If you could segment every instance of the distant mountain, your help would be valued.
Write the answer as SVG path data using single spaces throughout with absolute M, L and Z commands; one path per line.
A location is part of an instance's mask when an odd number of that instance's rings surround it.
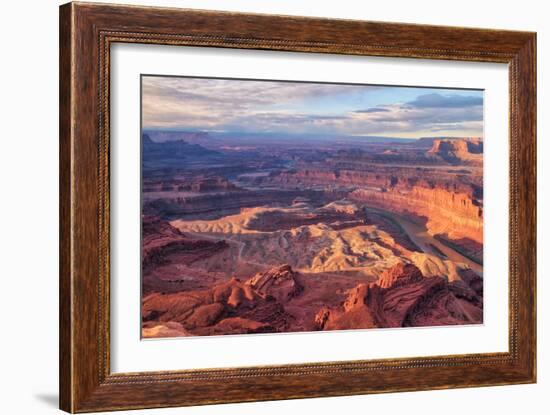
M 142 157 L 144 162 L 153 161 L 171 161 L 189 158 L 194 158 L 220 155 L 216 151 L 207 149 L 197 144 L 191 144 L 181 139 L 177 141 L 171 141 L 157 142 L 151 139 L 150 135 L 147 133 L 142 134 Z
M 283 141 L 305 141 L 307 140 L 325 142 L 346 142 L 355 143 L 359 142 L 378 143 L 406 143 L 414 140 L 410 139 L 393 137 L 381 136 L 357 135 L 326 134 L 312 133 L 292 133 L 270 132 L 221 132 L 210 134 L 214 137 L 239 140 L 261 140 L 271 142 L 278 140 Z
M 153 144 L 154 144 L 154 142 L 150 137 L 148 134 L 143 134 L 142 137 L 142 144 L 145 146 L 149 146 Z
M 202 131 L 183 131 L 161 130 L 144 130 L 143 134 L 147 135 L 152 141 L 159 143 L 173 141 L 179 141 L 183 140 L 189 143 L 197 144 L 211 140 L 212 136 L 208 132 Z

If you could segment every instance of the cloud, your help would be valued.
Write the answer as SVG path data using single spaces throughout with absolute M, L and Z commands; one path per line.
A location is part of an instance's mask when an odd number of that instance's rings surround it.
M 481 106 L 483 103 L 483 98 L 480 96 L 448 95 L 443 95 L 435 93 L 418 96 L 415 100 L 408 102 L 407 105 L 411 107 L 422 108 L 462 108 L 476 106 Z
M 201 128 L 210 127 L 213 123 L 219 125 L 232 122 L 239 119 L 265 113 L 270 109 L 277 118 L 277 108 L 294 106 L 308 99 L 320 100 L 325 98 L 378 89 L 378 87 L 347 85 L 286 82 L 230 80 L 203 78 L 179 78 L 146 76 L 142 78 L 142 103 L 143 125 L 150 127 L 164 127 L 171 128 L 178 124 Z M 204 122 L 201 126 L 201 117 Z
M 349 115 L 356 122 L 357 128 L 361 128 L 371 134 L 385 134 L 389 132 L 396 134 L 421 131 L 426 132 L 436 132 L 443 133 L 450 131 L 461 131 L 471 135 L 481 135 L 483 130 L 483 107 L 474 103 L 480 101 L 471 99 L 476 97 L 454 95 L 426 94 L 404 104 L 394 104 L 375 107 L 374 109 L 383 109 L 383 111 L 371 111 L 365 110 L 355 111 Z M 443 103 L 439 106 L 435 105 L 437 102 Z
M 368 109 L 353 111 L 356 113 L 372 113 L 385 112 L 389 112 L 390 110 L 386 108 L 378 107 L 373 107 Z
M 407 102 L 398 100 L 399 94 L 397 89 L 392 92 L 395 96 L 395 103 L 388 105 L 376 105 L 362 109 L 345 108 L 338 105 L 344 100 L 349 103 L 352 96 L 355 104 L 361 108 L 361 97 L 367 94 L 375 100 L 380 89 L 386 90 L 391 87 L 264 81 L 253 81 L 193 78 L 142 77 L 142 120 L 145 128 L 168 128 L 224 130 L 228 131 L 314 133 L 398 135 L 411 135 L 434 131 L 442 132 L 451 131 L 467 132 L 472 135 L 481 135 L 483 118 L 482 97 L 456 94 L 425 94 Z

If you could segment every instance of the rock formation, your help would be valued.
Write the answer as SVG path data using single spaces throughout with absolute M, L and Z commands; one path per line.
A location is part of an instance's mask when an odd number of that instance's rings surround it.
M 423 277 L 422 273 L 415 265 L 400 263 L 382 273 L 377 283 L 382 288 L 400 287 L 406 285 L 415 283 L 421 281 Z
M 434 156 L 439 157 L 450 163 L 459 164 L 481 164 L 483 161 L 483 141 L 478 138 L 472 138 L 470 139 L 435 139 L 431 148 L 427 153 L 428 156 Z
M 371 206 L 402 214 L 408 214 L 427 219 L 426 226 L 431 235 L 443 234 L 452 239 L 467 238 L 479 243 L 483 242 L 483 209 L 476 200 L 463 193 L 459 193 L 439 188 L 430 188 L 414 186 L 409 189 L 389 188 L 383 191 L 364 189 L 359 189 L 351 193 L 349 197 L 353 200 L 361 201 Z
M 172 322 L 180 324 L 183 332 L 199 335 L 234 334 L 285 331 L 292 322 L 292 316 L 286 313 L 281 303 L 272 296 L 263 294 L 253 289 L 251 285 L 233 278 L 226 282 L 218 284 L 206 290 L 171 293 L 153 293 L 142 299 L 142 318 L 147 324 L 146 328 L 156 327 Z M 272 270 L 271 275 L 277 274 L 278 270 Z M 275 294 L 283 292 L 275 290 Z
M 222 193 L 214 192 L 190 196 L 180 196 L 176 195 L 173 197 L 155 199 L 144 203 L 143 210 L 146 214 L 167 217 L 177 216 L 188 218 L 211 216 L 218 217 L 226 214 L 239 212 L 242 208 L 262 206 L 273 204 L 291 204 L 296 197 L 301 196 L 308 197 L 309 200 L 314 201 L 318 200 L 324 197 L 324 193 L 313 191 L 284 191 L 268 190 L 260 192 L 254 191 L 241 191 L 243 190 Z
M 180 160 L 186 158 L 197 157 L 216 156 L 220 153 L 205 148 L 198 144 L 190 144 L 184 140 L 160 142 L 153 141 L 148 134 L 144 134 L 142 138 L 142 159 L 144 163 L 156 161 L 166 163 L 174 159 Z
M 323 307 L 316 315 L 315 320 L 320 330 L 366 329 L 386 327 L 386 322 L 384 316 L 380 313 L 381 309 L 379 302 L 381 298 L 379 293 L 380 289 L 376 284 L 365 284 L 363 283 L 350 290 L 348 297 L 340 309 L 331 309 L 327 307 Z
M 183 263 L 191 264 L 196 261 L 215 254 L 227 248 L 227 243 L 223 241 L 219 241 L 199 240 L 188 237 L 173 226 L 157 217 L 151 216 L 142 216 L 142 268 L 144 272 L 150 268 L 165 263 L 170 255 L 179 254 L 179 260 Z
M 382 273 L 376 283 L 361 283 L 349 289 L 341 305 L 322 306 L 313 314 L 303 313 L 304 309 L 299 305 L 307 296 L 316 295 L 314 285 L 303 285 L 300 275 L 286 264 L 257 274 L 244 282 L 234 278 L 202 290 L 168 293 L 155 292 L 144 297 L 142 303 L 143 337 L 177 337 L 181 336 L 275 332 L 315 329 L 322 330 L 337 330 L 482 323 L 482 279 L 474 273 L 465 272 L 462 279 L 450 282 L 445 277 L 424 277 L 418 268 L 411 264 L 400 263 Z
M 410 264 L 399 264 L 383 274 L 377 283 L 360 284 L 350 291 L 346 300 L 340 307 L 334 309 L 326 308 L 321 309 L 315 318 L 320 330 L 342 330 L 346 329 L 448 325 L 481 323 L 483 317 L 481 297 L 471 285 L 473 280 L 449 282 L 443 277 L 424 277 L 418 268 Z
M 246 283 L 256 291 L 266 297 L 269 296 L 273 297 L 279 302 L 284 303 L 300 294 L 304 288 L 298 280 L 298 274 L 294 272 L 290 266 L 286 264 L 284 265 L 264 272 L 258 273 Z

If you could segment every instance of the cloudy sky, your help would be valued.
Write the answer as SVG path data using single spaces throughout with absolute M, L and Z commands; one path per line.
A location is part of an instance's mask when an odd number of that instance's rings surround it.
M 354 85 L 261 81 L 142 76 L 142 106 L 143 128 L 148 129 L 169 129 L 250 132 L 310 133 L 353 135 L 374 135 L 415 138 L 426 136 L 483 136 L 483 92 L 478 90 L 464 90 Z

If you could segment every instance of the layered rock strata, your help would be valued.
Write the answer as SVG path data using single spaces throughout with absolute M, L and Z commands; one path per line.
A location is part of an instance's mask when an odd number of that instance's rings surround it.
M 424 277 L 418 268 L 411 264 L 399 264 L 384 273 L 376 283 L 358 285 L 348 293 L 348 297 L 340 307 L 331 309 L 326 307 L 320 310 L 316 317 L 316 322 L 320 330 L 338 330 L 353 329 L 449 325 L 481 323 L 483 318 L 482 299 L 476 286 L 477 282 L 463 281 L 448 282 L 445 277 Z
M 175 329 L 167 324 L 177 322 L 182 333 L 196 335 L 237 334 L 288 331 L 293 323 L 294 317 L 286 312 L 283 305 L 292 298 L 300 294 L 303 288 L 297 280 L 297 275 L 289 266 L 285 265 L 257 274 L 248 281 L 244 282 L 234 278 L 205 290 L 173 293 L 153 293 L 144 298 L 142 304 L 142 319 L 144 323 L 144 336 L 161 337 L 170 329 Z
M 466 194 L 438 188 L 429 188 L 414 186 L 410 189 L 390 188 L 381 191 L 377 190 L 361 189 L 356 190 L 350 194 L 349 198 L 388 211 L 403 214 L 408 214 L 427 219 L 426 226 L 429 233 L 433 235 L 442 234 L 451 239 L 467 238 L 479 243 L 483 244 L 483 208 L 473 199 Z

